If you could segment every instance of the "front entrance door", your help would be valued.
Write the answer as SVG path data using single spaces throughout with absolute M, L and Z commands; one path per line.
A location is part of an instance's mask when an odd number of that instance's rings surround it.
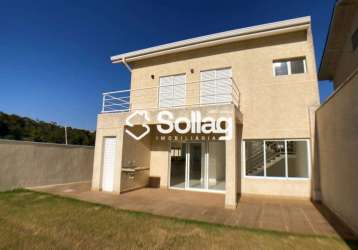
M 184 143 L 178 142 L 171 142 L 170 173 L 170 178 L 169 183 L 171 188 L 202 191 L 225 191 L 225 142 L 188 142 Z

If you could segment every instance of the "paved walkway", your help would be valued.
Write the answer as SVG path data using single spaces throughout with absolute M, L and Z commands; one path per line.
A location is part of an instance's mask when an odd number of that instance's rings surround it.
M 33 188 L 35 190 L 65 196 L 76 198 L 81 200 L 99 203 L 109 205 L 116 208 L 147 212 L 154 214 L 186 219 L 190 219 L 215 223 L 253 228 L 283 231 L 287 232 L 320 235 L 339 235 L 344 238 L 353 238 L 351 231 L 326 209 L 321 205 L 304 200 L 285 199 L 262 197 L 242 197 L 236 210 L 229 210 L 224 208 L 224 194 L 218 194 L 162 189 L 145 188 L 118 195 L 102 192 L 96 192 L 90 191 L 90 183 L 77 183 L 71 184 Z

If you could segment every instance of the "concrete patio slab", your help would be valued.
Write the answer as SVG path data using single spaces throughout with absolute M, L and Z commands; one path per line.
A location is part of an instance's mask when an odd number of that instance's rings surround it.
M 236 210 L 229 210 L 224 208 L 224 202 L 225 196 L 221 194 L 205 193 L 166 189 L 145 188 L 121 194 L 120 195 L 102 192 L 94 192 L 90 190 L 91 185 L 88 181 L 87 183 L 77 183 L 31 188 L 32 190 L 44 192 L 112 206 L 117 208 L 151 213 L 153 214 L 208 222 L 236 226 L 242 226 L 252 228 L 316 235 L 339 236 L 346 239 L 353 239 L 354 235 L 349 229 L 322 205 L 311 202 L 307 200 L 300 200 L 269 197 L 241 197 Z

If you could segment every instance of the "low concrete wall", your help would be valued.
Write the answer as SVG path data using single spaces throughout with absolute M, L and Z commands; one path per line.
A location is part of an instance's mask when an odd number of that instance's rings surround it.
M 321 197 L 322 202 L 335 213 L 358 234 L 358 165 L 357 161 L 358 149 L 358 73 L 356 76 L 339 88 L 316 112 L 316 137 L 318 173 L 320 181 Z
M 26 187 L 67 183 L 85 181 L 90 181 L 92 176 L 94 147 L 84 146 L 66 145 L 47 143 L 39 143 L 19 141 L 4 140 L 0 140 L 0 191 L 12 189 L 19 187 Z
M 241 181 L 242 185 L 241 190 L 242 188 L 241 195 L 265 195 L 274 196 L 291 197 L 305 199 L 310 199 L 310 194 L 311 188 L 310 190 L 311 185 L 309 180 L 301 179 L 303 180 L 297 179 L 277 179 L 244 177 Z

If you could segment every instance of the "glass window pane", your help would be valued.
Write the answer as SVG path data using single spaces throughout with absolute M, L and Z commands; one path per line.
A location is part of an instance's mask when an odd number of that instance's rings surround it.
M 288 141 L 287 143 L 288 165 L 288 177 L 303 177 L 307 178 L 308 176 L 308 153 L 307 148 L 308 146 L 306 141 Z
M 246 172 L 246 176 L 264 176 L 264 158 L 263 145 L 263 141 L 261 140 L 251 140 L 249 141 L 245 141 Z
M 204 189 L 205 187 L 205 166 L 204 153 L 205 151 L 204 144 L 200 142 L 201 143 L 189 143 L 189 148 L 188 146 L 189 154 L 189 187 L 192 188 Z
M 281 62 L 274 62 L 275 75 L 277 76 L 280 75 L 288 75 L 288 69 L 287 62 L 283 61 Z
M 302 59 L 295 59 L 291 61 L 291 73 L 294 74 L 304 73 L 305 72 L 304 65 L 304 59 L 300 58 Z
M 217 141 L 219 142 L 209 142 L 208 145 L 208 153 L 209 158 L 208 171 L 209 180 L 208 185 L 209 189 L 218 190 L 225 190 L 225 177 L 226 173 L 225 172 L 226 168 L 225 153 L 225 142 L 221 141 Z
M 186 144 L 173 142 L 171 145 L 171 160 L 170 181 L 170 186 L 172 187 L 181 188 L 185 188 L 185 165 L 186 157 L 185 159 L 186 154 L 185 145 Z M 180 152 L 180 154 L 177 153 Z
M 285 156 L 285 145 L 284 141 L 266 141 L 266 176 L 271 177 L 286 177 Z

